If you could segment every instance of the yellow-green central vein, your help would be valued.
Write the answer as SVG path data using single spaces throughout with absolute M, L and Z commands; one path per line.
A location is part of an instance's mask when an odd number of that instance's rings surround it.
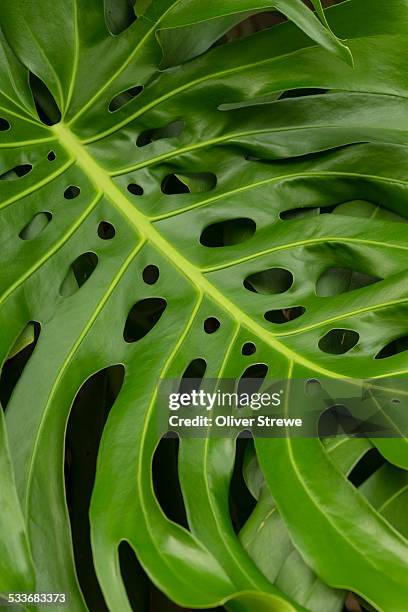
M 231 315 L 237 322 L 260 337 L 274 349 L 284 355 L 288 360 L 292 360 L 319 373 L 334 377 L 342 377 L 324 368 L 291 350 L 279 341 L 274 336 L 242 310 L 234 303 L 224 296 L 222 292 L 211 283 L 201 271 L 188 260 L 169 242 L 163 237 L 146 216 L 131 204 L 109 175 L 93 158 L 66 125 L 60 123 L 52 127 L 61 144 L 92 182 L 98 191 L 103 191 L 110 201 L 134 228 L 137 234 L 141 235 L 152 244 L 166 257 L 201 291 L 205 293 L 225 311 Z

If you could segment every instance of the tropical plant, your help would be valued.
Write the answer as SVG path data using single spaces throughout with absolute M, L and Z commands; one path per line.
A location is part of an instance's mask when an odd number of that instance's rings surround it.
M 157 423 L 157 392 L 160 378 L 265 376 L 268 369 L 275 377 L 289 380 L 322 376 L 395 379 L 406 376 L 408 228 L 406 223 L 408 86 L 406 46 L 407 0 L 349 0 L 324 11 L 319 0 L 310 9 L 300 0 L 137 0 L 135 15 L 127 0 L 4 0 L 0 12 L 0 167 L 2 373 L 0 395 L 6 417 L 0 421 L 0 592 L 67 593 L 69 610 L 149 610 L 150 581 L 173 602 L 190 609 L 224 606 L 231 611 L 291 611 L 336 612 L 351 591 L 377 611 L 404 612 L 408 609 L 407 443 L 405 439 L 255 439 L 254 443 L 212 438 L 162 442 Z M 242 21 L 265 10 L 280 10 L 290 21 L 225 44 L 225 34 Z M 156 599 L 156 611 L 170 604 Z

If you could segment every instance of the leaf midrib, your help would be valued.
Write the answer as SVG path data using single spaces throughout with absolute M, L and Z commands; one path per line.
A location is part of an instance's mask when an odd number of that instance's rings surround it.
M 98 191 L 102 191 L 110 201 L 134 228 L 137 234 L 141 235 L 158 249 L 164 257 L 170 260 L 191 283 L 204 293 L 208 295 L 239 323 L 261 338 L 274 349 L 285 356 L 288 360 L 292 360 L 318 373 L 342 379 L 341 375 L 326 369 L 293 351 L 280 342 L 269 332 L 223 295 L 221 291 L 213 285 L 197 267 L 188 260 L 169 242 L 159 232 L 145 215 L 141 212 L 129 201 L 102 166 L 97 163 L 66 125 L 59 123 L 51 128 L 66 151 L 77 163 Z

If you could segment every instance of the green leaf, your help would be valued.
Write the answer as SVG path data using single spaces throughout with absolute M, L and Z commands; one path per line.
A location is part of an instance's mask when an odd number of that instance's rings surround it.
M 352 63 L 352 56 L 348 47 L 335 36 L 330 29 L 321 5 L 320 0 L 314 1 L 314 6 L 321 21 L 309 10 L 301 0 L 224 0 L 220 3 L 215 0 L 210 0 L 203 4 L 197 0 L 186 0 L 181 3 L 176 3 L 174 9 L 167 14 L 163 20 L 158 34 L 160 42 L 163 48 L 164 62 L 166 66 L 177 64 L 197 56 L 206 50 L 224 34 L 238 23 L 251 16 L 264 11 L 273 9 L 281 12 L 316 42 L 348 63 Z
M 293 439 L 279 439 L 268 449 L 264 440 L 257 440 L 257 449 L 261 467 L 272 490 L 277 507 L 285 521 L 290 527 L 291 536 L 296 547 L 300 548 L 307 564 L 330 586 L 341 587 L 352 584 L 352 575 L 359 571 L 359 579 L 351 588 L 374 606 L 381 608 L 388 604 L 397 609 L 403 609 L 402 597 L 405 589 L 403 564 L 406 556 L 406 541 L 356 490 L 325 453 L 319 440 Z M 291 483 L 291 494 L 282 495 L 282 483 L 272 468 L 275 463 L 284 470 Z M 332 486 L 342 501 L 342 514 L 338 515 L 338 506 L 329 499 Z M 385 564 L 383 561 L 381 550 L 377 545 L 378 540 L 386 546 L 388 556 Z M 286 399 L 287 414 L 290 414 L 290 383 L 288 383 Z M 364 523 L 358 526 L 352 521 L 352 516 L 364 517 Z M 330 488 L 320 486 L 321 480 L 330 483 Z M 330 553 L 333 545 L 336 550 L 336 560 Z M 297 528 L 302 521 L 302 529 Z M 308 523 L 308 531 L 303 527 Z M 375 585 L 372 579 L 375 574 Z
M 303 560 L 300 554 L 294 547 L 285 524 L 279 514 L 269 489 L 263 479 L 253 446 L 250 446 L 246 459 L 246 479 L 249 487 L 256 486 L 253 490 L 258 501 L 256 507 L 240 533 L 240 540 L 247 551 L 270 581 L 290 595 L 297 601 L 313 612 L 343 610 L 344 594 L 340 591 L 330 589 L 316 577 Z M 332 458 L 345 474 L 349 473 L 354 466 L 371 447 L 370 443 L 362 438 L 326 439 L 326 447 Z
M 41 334 L 6 406 L 6 423 L 16 487 L 11 480 L 4 439 L 1 446 L 5 459 L 0 475 L 13 505 L 0 528 L 0 546 L 6 554 L 3 590 L 31 590 L 30 553 L 34 561 L 36 591 L 68 593 L 70 611 L 87 609 L 87 588 L 79 584 L 64 480 L 65 434 L 70 411 L 85 382 L 101 370 L 123 363 L 125 380 L 104 426 L 89 513 L 93 561 L 106 604 L 113 611 L 131 610 L 119 563 L 119 543 L 128 542 L 152 582 L 177 604 L 191 609 L 219 606 L 245 612 L 303 610 L 291 583 L 273 584 L 248 554 L 234 530 L 227 498 L 236 455 L 233 440 L 182 440 L 177 464 L 189 528 L 166 516 L 151 481 L 154 454 L 164 432 L 158 426 L 158 386 L 161 378 L 181 378 L 196 359 L 205 364 L 205 377 L 240 378 L 251 365 L 266 364 L 273 377 L 290 380 L 294 377 L 380 379 L 404 399 L 397 381 L 406 375 L 408 228 L 406 223 L 407 131 L 406 1 L 354 0 L 330 8 L 330 23 L 337 36 L 347 39 L 356 67 L 338 59 L 348 53 L 327 28 L 318 4 L 318 17 L 300 3 L 214 3 L 161 0 L 142 5 L 142 15 L 118 36 L 108 32 L 103 2 L 19 1 L 1 7 L 0 122 L 1 355 L 3 364 L 22 330 L 32 321 L 41 324 Z M 334 462 L 326 442 L 289 438 L 255 440 L 259 463 L 289 537 L 300 554 L 292 561 L 298 573 L 300 557 L 320 580 L 321 590 L 313 604 L 321 609 L 334 588 L 354 591 L 377 609 L 405 612 L 408 593 L 406 570 L 407 542 L 400 507 L 382 515 L 369 494 L 365 499 Z M 240 17 L 276 6 L 294 21 L 209 50 L 216 37 Z M 408 467 L 407 441 L 399 434 L 399 411 L 386 413 L 395 439 L 372 441 L 396 470 Z M 320 278 L 332 270 L 349 270 L 347 286 L 340 277 L 323 296 L 315 290 Z M 185 40 L 185 63 L 162 70 L 163 33 L 168 34 L 166 57 L 180 58 L 180 42 Z M 62 113 L 60 122 L 46 115 L 49 102 Z M 218 247 L 201 240 L 205 230 L 217 236 Z M 221 324 L 211 335 L 205 322 L 213 318 Z M 17 495 L 21 505 L 28 545 L 18 512 Z M 246 343 L 252 343 L 256 351 L 245 355 Z M 29 83 L 36 92 L 30 101 Z
M 0 522 L 0 594 L 6 593 L 10 591 L 32 591 L 34 587 L 34 573 L 24 521 L 15 487 L 14 476 L 8 448 L 7 435 L 5 430 L 3 414 L 1 410 L 0 415 L 0 467 L 1 477 L 0 500 L 1 507 Z

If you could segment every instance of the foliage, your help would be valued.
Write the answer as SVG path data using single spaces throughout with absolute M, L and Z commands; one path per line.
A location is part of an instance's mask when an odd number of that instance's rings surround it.
M 407 608 L 407 440 L 256 439 L 254 445 L 231 440 L 197 439 L 163 442 L 157 427 L 157 391 L 159 378 L 197 376 L 241 378 L 255 364 L 286 380 L 318 376 L 394 379 L 406 375 L 408 231 L 406 221 L 407 58 L 405 48 L 408 9 L 407 0 L 350 0 L 327 9 L 328 25 L 319 0 L 314 0 L 315 13 L 299 0 L 143 0 L 136 3 L 137 20 L 127 0 L 17 0 L 3 3 L 0 14 L 0 165 L 2 373 L 0 395 L 6 417 L 0 422 L 0 592 L 67 592 L 70 610 L 148 610 L 150 581 L 177 605 L 192 608 L 223 606 L 232 611 L 339 611 L 349 590 L 380 611 L 404 612 Z M 250 16 L 276 8 L 292 21 L 222 45 L 229 30 Z

